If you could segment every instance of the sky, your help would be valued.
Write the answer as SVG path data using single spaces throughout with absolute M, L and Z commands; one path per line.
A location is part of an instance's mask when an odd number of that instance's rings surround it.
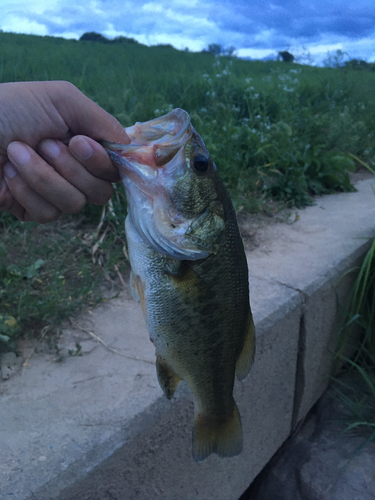
M 54 36 L 78 39 L 84 32 L 95 31 L 107 37 L 126 36 L 148 45 L 171 44 L 178 49 L 188 49 L 192 51 L 200 51 L 215 43 L 226 47 L 235 46 L 237 56 L 261 59 L 276 56 L 278 51 L 287 50 L 299 58 L 300 62 L 321 64 L 324 59 L 340 50 L 346 53 L 349 59 L 357 58 L 375 63 L 375 0 L 174 0 L 83 0 L 67 2 L 66 0 L 0 0 L 0 29 L 7 32 Z

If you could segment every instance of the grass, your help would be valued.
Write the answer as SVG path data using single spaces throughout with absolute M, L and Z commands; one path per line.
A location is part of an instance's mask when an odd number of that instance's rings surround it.
M 232 197 L 237 211 L 274 211 L 276 206 L 302 207 L 312 203 L 312 195 L 352 190 L 349 175 L 361 161 L 370 163 L 375 156 L 375 102 L 373 98 L 375 72 L 332 68 L 317 68 L 277 62 L 246 61 L 227 57 L 216 57 L 208 53 L 191 53 L 168 47 L 147 47 L 140 44 L 120 43 L 110 44 L 6 33 L 0 33 L 0 81 L 50 80 L 61 79 L 69 80 L 126 126 L 161 115 L 176 107 L 184 108 L 190 113 L 194 126 L 202 136 Z M 126 213 L 126 202 L 122 189 L 117 186 L 111 204 L 107 206 L 104 216 L 100 208 L 89 205 L 79 217 L 65 217 L 58 223 L 44 227 L 21 224 L 5 214 L 0 217 L 2 235 L 0 249 L 0 345 L 8 349 L 20 331 L 35 333 L 45 326 L 55 330 L 63 319 L 84 306 L 95 304 L 102 297 L 103 282 L 118 281 L 125 268 L 123 223 Z
M 360 268 L 355 270 L 358 274 L 355 281 L 346 313 L 346 322 L 340 332 L 337 359 L 344 363 L 344 370 L 352 375 L 349 383 L 340 377 L 335 378 L 337 384 L 339 397 L 350 413 L 347 430 L 349 431 L 363 429 L 369 432 L 369 440 L 375 440 L 375 238 L 373 238 L 369 249 Z M 375 170 L 358 158 L 355 159 L 375 175 Z M 350 359 L 343 354 L 350 346 L 354 352 Z M 355 329 L 356 343 L 352 346 L 353 330 Z
M 3 213 L 0 217 L 2 237 L 0 245 L 0 352 L 17 349 L 17 336 L 21 333 L 31 336 L 36 336 L 43 330 L 44 337 L 48 330 L 51 335 L 57 334 L 62 321 L 86 308 L 92 308 L 106 297 L 116 295 L 128 266 L 123 231 L 119 231 L 116 223 L 104 213 L 99 226 L 95 226 L 85 217 L 63 217 L 57 222 L 43 226 L 32 223 L 9 223 L 9 215 Z
M 347 377 L 342 376 L 335 378 L 335 388 L 339 399 L 348 411 L 349 416 L 345 418 L 346 427 L 345 432 L 359 432 L 363 435 L 367 435 L 366 443 L 375 440 L 375 379 L 374 356 L 363 350 L 356 362 L 350 359 L 345 358 Z

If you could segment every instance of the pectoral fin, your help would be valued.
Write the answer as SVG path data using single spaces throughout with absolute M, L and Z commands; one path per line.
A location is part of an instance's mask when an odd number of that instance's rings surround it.
M 240 381 L 244 380 L 249 373 L 254 359 L 255 351 L 255 328 L 252 316 L 250 309 L 249 311 L 246 326 L 244 341 L 242 350 L 237 360 L 236 365 L 236 373 L 237 377 Z
M 135 302 L 140 302 L 140 299 L 137 284 L 137 276 L 131 270 L 130 279 L 130 284 L 132 296 Z
M 140 277 L 132 272 L 131 271 L 131 276 L 130 280 L 131 290 L 133 298 L 135 301 L 140 303 L 141 305 L 144 316 L 147 318 L 147 314 L 146 305 L 145 299 L 144 286 Z
M 169 278 L 178 291 L 181 299 L 184 302 L 190 303 L 191 301 L 202 302 L 210 300 L 212 297 L 212 292 L 209 288 L 205 280 L 194 271 L 190 266 L 188 261 L 182 261 L 179 268 L 179 272 L 175 274 L 169 273 Z
M 165 395 L 168 399 L 172 398 L 177 387 L 181 380 L 181 379 L 166 363 L 161 356 L 157 356 L 156 363 L 157 374 L 159 383 Z

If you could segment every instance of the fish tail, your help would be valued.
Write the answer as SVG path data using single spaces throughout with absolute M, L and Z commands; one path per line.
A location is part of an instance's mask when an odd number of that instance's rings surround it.
M 210 419 L 198 414 L 195 419 L 193 435 L 193 458 L 197 463 L 205 459 L 212 453 L 216 453 L 221 457 L 232 457 L 241 453 L 243 444 L 241 420 L 237 405 L 234 402 L 234 408 L 232 414 L 224 419 L 216 420 Z

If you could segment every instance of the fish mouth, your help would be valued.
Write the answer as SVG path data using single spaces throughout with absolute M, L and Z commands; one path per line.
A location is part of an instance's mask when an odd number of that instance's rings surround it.
M 171 162 L 192 137 L 193 131 L 188 113 L 180 108 L 176 108 L 166 115 L 147 122 L 138 122 L 134 125 L 125 129 L 131 141 L 129 145 L 100 141 L 101 145 L 105 148 L 113 162 L 118 166 L 121 176 L 132 180 L 138 185 L 156 178 L 162 172 L 173 170 L 174 166 Z
M 207 257 L 209 253 L 205 249 L 199 248 L 185 236 L 194 219 L 184 217 L 179 211 L 175 209 L 170 197 L 170 190 L 174 180 L 189 162 L 189 157 L 191 153 L 191 140 L 196 133 L 191 124 L 190 117 L 186 111 L 177 108 L 166 115 L 147 122 L 139 123 L 125 129 L 131 141 L 128 145 L 100 141 L 119 170 L 128 200 L 128 215 L 137 231 L 147 243 L 160 253 L 179 260 L 195 260 Z

